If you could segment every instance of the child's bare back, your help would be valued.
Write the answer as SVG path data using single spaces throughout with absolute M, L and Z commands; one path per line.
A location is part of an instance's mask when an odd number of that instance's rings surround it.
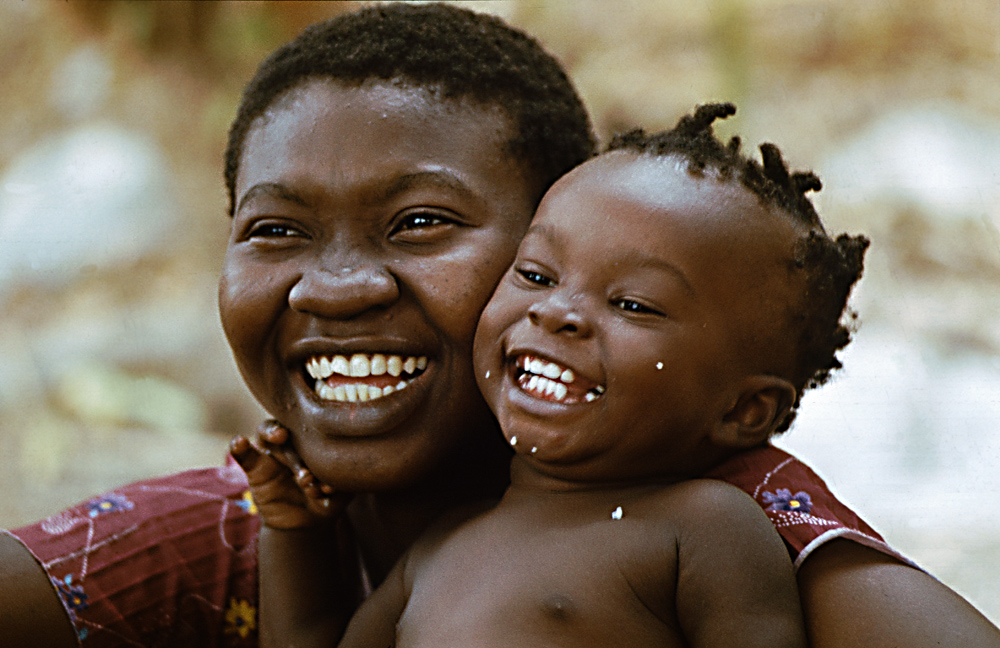
M 753 645 L 777 646 L 801 624 L 788 560 L 782 560 L 784 548 L 760 508 L 741 491 L 722 482 L 699 480 L 676 484 L 611 489 L 555 490 L 512 486 L 498 505 L 463 522 L 450 521 L 423 539 L 352 619 L 341 648 L 395 645 L 399 647 L 593 646 L 614 647 L 713 645 L 744 645 L 745 637 L 754 637 Z

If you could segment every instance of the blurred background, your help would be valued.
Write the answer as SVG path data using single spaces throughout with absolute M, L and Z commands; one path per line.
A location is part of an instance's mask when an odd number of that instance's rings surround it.
M 836 380 L 805 398 L 799 420 L 778 443 L 804 457 L 891 542 L 1000 623 L 1000 82 L 1000 4 L 995 0 L 513 0 L 460 3 L 497 14 L 534 35 L 565 64 L 588 106 L 602 141 L 623 127 L 667 128 L 699 102 L 733 100 L 740 112 L 718 128 L 724 136 L 740 133 L 748 149 L 774 140 L 794 167 L 815 169 L 826 186 L 816 201 L 831 230 L 866 233 L 872 240 L 866 272 L 853 301 L 862 323 Z M 227 129 L 243 86 L 264 56 L 310 23 L 364 3 L 0 1 L 0 528 L 26 524 L 128 481 L 222 461 L 231 435 L 251 432 L 263 415 L 244 390 L 219 327 L 214 292 L 228 229 L 221 163 Z

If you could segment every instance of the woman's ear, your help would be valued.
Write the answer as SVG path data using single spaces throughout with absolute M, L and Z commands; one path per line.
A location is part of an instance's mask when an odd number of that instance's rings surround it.
M 789 381 L 776 376 L 757 374 L 744 379 L 738 396 L 734 404 L 711 435 L 711 440 L 718 446 L 739 449 L 754 447 L 766 441 L 789 412 L 796 399 L 796 390 Z

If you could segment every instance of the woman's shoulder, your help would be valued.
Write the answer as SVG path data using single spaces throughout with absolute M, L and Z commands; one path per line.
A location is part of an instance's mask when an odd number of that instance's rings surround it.
M 736 455 L 707 473 L 705 477 L 727 482 L 741 489 L 757 502 L 785 542 L 796 568 L 817 548 L 837 538 L 851 540 L 911 564 L 907 558 L 890 547 L 874 529 L 854 511 L 838 499 L 825 482 L 811 467 L 790 453 L 769 444 Z
M 82 641 L 104 634 L 123 637 L 141 643 L 152 638 L 206 635 L 209 644 L 225 631 L 226 619 L 236 620 L 236 637 L 245 636 L 256 624 L 256 538 L 260 523 L 242 471 L 233 464 L 219 467 L 191 470 L 129 484 L 89 499 L 34 524 L 9 531 L 28 549 L 45 571 Z M 188 645 L 206 645 L 199 639 Z

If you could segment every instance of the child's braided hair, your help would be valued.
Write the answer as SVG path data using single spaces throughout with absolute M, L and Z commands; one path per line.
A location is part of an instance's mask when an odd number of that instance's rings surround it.
M 255 120 L 285 93 L 311 79 L 330 79 L 354 88 L 369 80 L 399 81 L 437 93 L 444 100 L 471 100 L 483 106 L 499 108 L 510 120 L 512 135 L 508 151 L 524 165 L 526 177 L 537 182 L 537 200 L 556 179 L 594 153 L 595 141 L 586 110 L 561 65 L 532 38 L 496 17 L 443 3 L 396 3 L 370 6 L 308 27 L 298 37 L 276 50 L 262 64 L 245 89 L 236 117 L 230 128 L 224 170 L 231 215 L 235 204 L 234 190 L 244 142 Z
M 698 106 L 694 114 L 683 117 L 672 130 L 651 134 L 635 129 L 614 138 L 606 150 L 627 150 L 660 156 L 679 155 L 686 159 L 692 172 L 699 173 L 710 166 L 725 180 L 736 179 L 766 203 L 776 206 L 809 228 L 796 247 L 794 266 L 805 272 L 805 289 L 791 323 L 798 336 L 795 370 L 790 378 L 797 390 L 797 398 L 789 414 L 776 431 L 786 431 L 793 420 L 803 390 L 821 385 L 827 381 L 833 371 L 843 367 L 836 354 L 851 341 L 850 321 L 856 316 L 846 306 L 852 288 L 862 274 L 864 255 L 869 243 L 867 237 L 842 234 L 833 240 L 826 232 L 807 192 L 820 190 L 822 185 L 818 177 L 810 172 L 790 173 L 777 147 L 772 144 L 761 144 L 762 163 L 741 154 L 739 137 L 733 137 L 726 145 L 713 133 L 712 122 L 735 114 L 736 108 L 731 102 Z

